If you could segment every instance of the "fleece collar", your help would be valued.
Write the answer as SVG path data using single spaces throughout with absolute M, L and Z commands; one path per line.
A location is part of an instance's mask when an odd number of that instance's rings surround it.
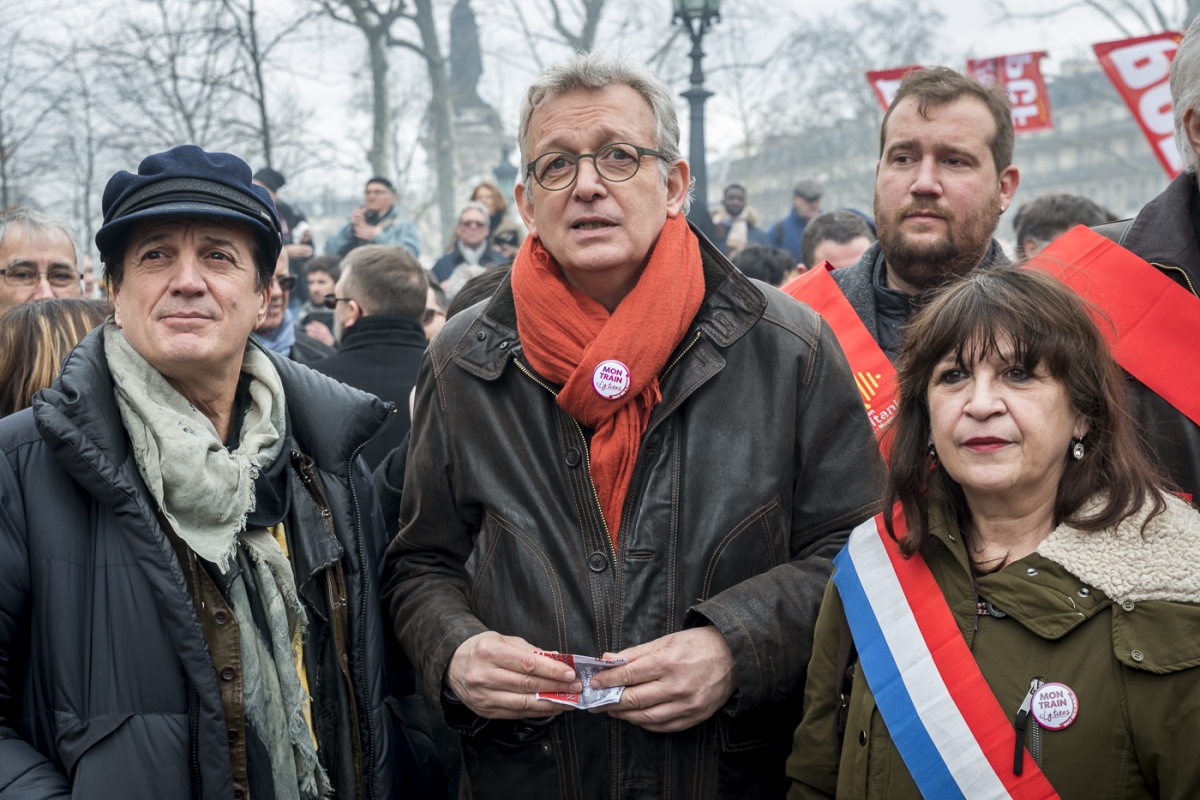
M 1168 494 L 1166 511 L 1150 521 L 1143 532 L 1142 527 L 1149 512 L 1147 508 L 1112 529 L 1096 532 L 1079 531 L 1064 524 L 1055 529 L 1037 549 L 1039 554 L 1060 564 L 1073 574 L 1104 592 L 1118 602 L 1127 600 L 1135 602 L 1155 600 L 1200 604 L 1200 516 L 1188 503 Z

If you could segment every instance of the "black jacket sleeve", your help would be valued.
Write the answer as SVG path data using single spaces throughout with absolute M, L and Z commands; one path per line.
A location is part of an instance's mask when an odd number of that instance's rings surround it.
M 23 653 L 28 651 L 29 622 L 31 602 L 31 585 L 28 546 L 28 537 L 17 465 L 20 446 L 0 460 L 0 800 L 46 800 L 70 797 L 71 784 L 51 761 L 20 736 L 19 729 L 21 698 Z

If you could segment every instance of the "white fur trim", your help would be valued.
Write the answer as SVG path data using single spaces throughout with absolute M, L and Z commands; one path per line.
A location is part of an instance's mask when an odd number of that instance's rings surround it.
M 1200 514 L 1184 501 L 1174 496 L 1166 496 L 1167 510 L 1150 521 L 1143 536 L 1141 524 L 1149 512 L 1148 508 L 1124 521 L 1114 529 L 1095 532 L 1079 531 L 1064 524 L 1055 529 L 1037 549 L 1039 554 L 1058 563 L 1086 583 L 1099 589 L 1116 601 L 1130 600 L 1135 601 L 1159 600 L 1200 603 Z

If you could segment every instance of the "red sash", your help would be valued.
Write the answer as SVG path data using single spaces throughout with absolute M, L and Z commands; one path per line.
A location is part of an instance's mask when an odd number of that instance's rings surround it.
M 1120 366 L 1196 423 L 1200 425 L 1200 373 L 1188 366 L 1195 358 L 1195 348 L 1200 340 L 1200 301 L 1147 262 L 1103 236 L 1083 226 L 1077 226 L 1024 265 L 1053 275 L 1106 315 L 1095 319 Z
M 896 413 L 896 371 L 830 274 L 833 268 L 825 261 L 782 287 L 782 291 L 808 305 L 822 317 L 833 331 L 849 363 L 875 433 L 879 437 L 884 426 Z

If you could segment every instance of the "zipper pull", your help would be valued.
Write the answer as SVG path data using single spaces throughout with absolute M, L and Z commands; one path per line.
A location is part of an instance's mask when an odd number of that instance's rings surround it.
M 1015 729 L 1015 744 L 1013 773 L 1020 776 L 1023 772 L 1024 740 L 1033 696 L 1039 685 L 1039 681 L 1035 679 L 1031 682 L 1030 687 L 1021 704 L 1016 716 L 1014 725 Z

